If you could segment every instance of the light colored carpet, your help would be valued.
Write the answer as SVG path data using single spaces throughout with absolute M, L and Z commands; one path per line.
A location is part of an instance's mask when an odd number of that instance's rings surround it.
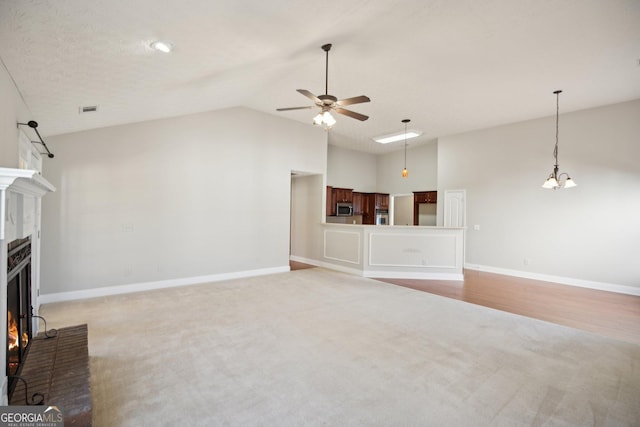
M 368 279 L 315 268 L 281 274 L 119 296 L 44 305 L 41 311 L 53 328 L 88 323 L 94 426 L 532 426 L 640 426 L 640 346 L 592 335 L 588 333 Z

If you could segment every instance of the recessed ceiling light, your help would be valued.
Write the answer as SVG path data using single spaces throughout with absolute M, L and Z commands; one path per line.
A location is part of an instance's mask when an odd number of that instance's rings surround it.
M 162 52 L 167 53 L 171 52 L 173 47 L 172 44 L 164 41 L 155 41 L 150 44 L 150 47 L 154 49 Z
M 372 138 L 378 143 L 385 144 L 402 140 L 414 138 L 420 136 L 423 132 L 416 130 L 408 130 L 405 135 L 404 131 L 386 135 L 381 136 Z

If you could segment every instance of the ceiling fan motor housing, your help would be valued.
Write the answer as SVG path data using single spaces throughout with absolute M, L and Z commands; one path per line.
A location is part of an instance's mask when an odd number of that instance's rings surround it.
M 321 100 L 324 105 L 331 105 L 337 102 L 337 98 L 334 96 L 326 94 L 322 95 L 317 96 L 317 98 Z

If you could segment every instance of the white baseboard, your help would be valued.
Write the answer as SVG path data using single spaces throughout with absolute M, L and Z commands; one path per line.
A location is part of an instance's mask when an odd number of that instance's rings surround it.
M 410 272 L 380 271 L 365 271 L 363 274 L 364 277 L 375 278 L 400 279 L 409 279 L 432 280 L 440 280 L 463 281 L 464 279 L 463 274 L 448 273 Z
M 315 266 L 321 267 L 322 266 L 320 261 L 315 260 L 297 256 L 293 255 L 291 255 L 289 260 Z
M 484 271 L 492 273 L 530 279 L 567 285 L 586 288 L 631 295 L 640 296 L 640 287 L 613 284 L 602 282 L 589 281 L 580 279 L 521 271 L 474 264 L 465 264 L 464 268 L 471 270 Z
M 416 272 L 375 271 L 364 271 L 331 263 L 327 263 L 319 261 L 291 255 L 290 260 L 346 273 L 369 278 L 413 279 L 434 280 L 464 280 L 463 274 L 434 273 Z
M 347 267 L 339 265 L 301 257 L 291 255 L 290 260 L 320 267 L 349 274 L 360 276 L 363 276 L 362 271 L 359 269 Z
M 39 302 L 41 304 L 75 300 L 130 293 L 182 286 L 206 283 L 234 279 L 251 277 L 286 272 L 290 271 L 289 266 L 278 267 L 252 270 L 193 277 L 131 284 L 96 288 L 84 290 L 47 294 L 41 294 Z

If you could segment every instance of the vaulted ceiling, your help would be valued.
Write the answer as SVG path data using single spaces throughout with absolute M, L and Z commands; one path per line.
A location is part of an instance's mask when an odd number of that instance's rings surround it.
M 304 88 L 316 94 L 324 93 L 325 55 L 320 46 L 333 43 L 329 58 L 329 93 L 341 98 L 367 94 L 372 102 L 348 107 L 371 117 L 364 123 L 338 114 L 329 143 L 376 154 L 401 148 L 403 141 L 383 146 L 372 141 L 371 137 L 403 130 L 402 118 L 424 133 L 410 144 L 422 144 L 436 137 L 556 114 L 554 89 L 563 89 L 560 101 L 561 113 L 640 98 L 640 0 L 409 0 L 399 1 L 339 0 L 216 0 L 0 0 L 0 55 L 44 136 L 242 105 L 281 117 L 311 124 L 315 111 L 276 112 L 276 108 L 309 105 L 311 101 L 295 91 Z M 169 55 L 152 50 L 148 44 L 159 39 L 170 41 L 175 47 Z M 79 114 L 79 107 L 97 105 L 98 112 Z

